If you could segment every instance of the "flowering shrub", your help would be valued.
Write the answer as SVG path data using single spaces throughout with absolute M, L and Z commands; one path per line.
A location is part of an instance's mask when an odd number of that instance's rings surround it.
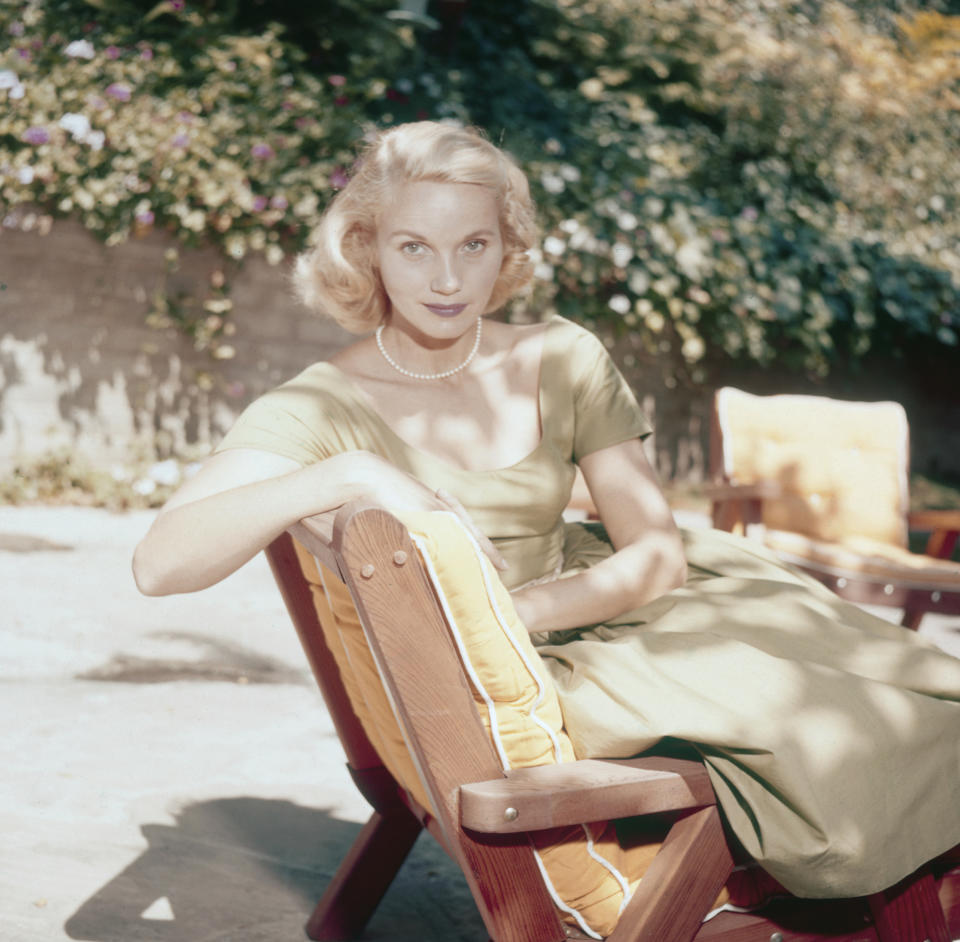
M 252 34 L 229 31 L 215 13 L 202 14 L 181 0 L 167 0 L 142 11 L 134 3 L 30 2 L 0 6 L 0 194 L 8 226 L 23 222 L 48 229 L 53 215 L 72 215 L 111 245 L 155 228 L 172 231 L 187 245 L 213 242 L 237 263 L 250 251 L 263 252 L 272 265 L 302 246 L 329 196 L 344 183 L 370 98 L 382 97 L 387 83 L 367 75 L 361 84 L 336 72 L 316 74 L 304 67 L 305 52 L 281 37 L 281 27 L 271 24 Z M 178 320 L 198 341 L 223 355 L 231 348 L 217 343 L 232 303 L 222 289 L 222 272 L 200 309 L 182 299 L 157 297 L 150 320 L 158 325 Z M 401 28 L 388 33 L 398 51 L 413 40 Z M 11 207 L 38 206 L 41 213 L 15 214 Z M 176 251 L 167 260 L 175 268 Z
M 154 227 L 172 230 L 187 243 L 214 242 L 234 261 L 260 250 L 274 263 L 301 247 L 330 196 L 347 181 L 356 139 L 366 126 L 432 116 L 478 123 L 515 154 L 530 175 L 544 225 L 535 292 L 514 313 L 555 309 L 612 336 L 630 334 L 639 351 L 675 360 L 678 376 L 701 381 L 711 361 L 735 356 L 820 373 L 875 349 L 900 349 L 906 341 L 953 347 L 960 330 L 960 162 L 960 18 L 939 12 L 946 0 L 911 15 L 901 2 L 804 0 L 678 0 L 637 6 L 636 0 L 529 0 L 505 14 L 496 0 L 471 0 L 457 38 L 422 32 L 391 14 L 392 0 L 332 0 L 318 9 L 277 0 L 268 10 L 289 28 L 257 18 L 262 3 L 200 4 L 176 0 L 141 6 L 133 0 L 23 0 L 0 7 L 0 33 L 10 40 L 0 59 L 0 197 L 6 207 L 33 205 L 32 224 L 49 227 L 52 214 L 72 214 L 111 243 Z M 231 303 L 220 272 L 199 310 L 182 299 L 159 298 L 151 317 L 158 323 L 178 322 L 221 356 Z

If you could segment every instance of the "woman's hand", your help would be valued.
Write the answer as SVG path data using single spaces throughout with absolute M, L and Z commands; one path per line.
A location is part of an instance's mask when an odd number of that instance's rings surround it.
M 508 565 L 493 543 L 479 528 L 458 499 L 443 488 L 431 490 L 415 478 L 378 456 L 368 453 L 356 453 L 362 464 L 357 469 L 364 492 L 363 497 L 391 512 L 414 511 L 422 510 L 431 511 L 440 510 L 452 512 L 460 519 L 497 569 L 506 570 Z

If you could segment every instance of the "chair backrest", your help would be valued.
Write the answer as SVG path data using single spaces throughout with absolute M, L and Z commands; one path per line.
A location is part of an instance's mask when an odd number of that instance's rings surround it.
M 909 430 L 904 408 L 896 402 L 852 402 L 807 395 L 758 396 L 726 386 L 715 393 L 711 454 L 714 477 L 732 484 L 749 485 L 774 482 L 783 496 L 763 502 L 763 524 L 772 529 L 798 532 L 815 539 L 839 542 L 859 536 L 903 547 L 907 545 Z

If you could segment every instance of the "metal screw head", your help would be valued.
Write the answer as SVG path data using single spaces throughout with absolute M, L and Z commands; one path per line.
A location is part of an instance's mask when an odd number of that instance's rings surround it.
M 511 822 L 516 820 L 518 818 L 519 814 L 518 810 L 512 807 L 507 807 L 504 812 L 504 819 Z
M 781 932 L 774 932 L 770 937 L 770 942 L 784 942 L 784 938 Z
M 366 579 L 371 578 L 375 572 L 375 568 L 373 564 L 368 563 L 364 565 L 361 569 L 361 576 Z
M 397 550 L 393 555 L 393 561 L 395 565 L 399 566 L 403 566 L 407 560 L 407 553 L 402 550 Z

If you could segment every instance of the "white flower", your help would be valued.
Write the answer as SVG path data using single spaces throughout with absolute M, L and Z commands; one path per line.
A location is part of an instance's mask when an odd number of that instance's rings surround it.
M 132 490 L 139 495 L 144 496 L 148 496 L 156 490 L 157 486 L 156 482 L 149 478 L 142 478 L 133 483 Z
M 19 169 L 17 175 L 18 182 L 24 185 L 28 185 L 32 183 L 35 177 L 34 171 L 32 167 L 27 166 Z
M 545 254 L 557 256 L 562 255 L 566 248 L 566 244 L 563 240 L 553 236 L 549 236 L 544 240 L 543 247 Z
M 650 197 L 645 200 L 644 206 L 645 212 L 648 216 L 656 218 L 663 214 L 665 208 L 665 204 L 663 200 L 655 197 Z
M 0 70 L 0 89 L 10 89 L 14 88 L 20 84 L 18 76 L 14 71 L 7 69 L 3 70 Z
M 623 268 L 627 266 L 634 254 L 632 249 L 627 245 L 623 243 L 616 243 L 612 246 L 611 253 L 612 261 L 616 267 Z
M 539 280 L 544 281 L 551 281 L 554 275 L 554 269 L 552 265 L 542 262 L 534 266 L 534 277 Z
M 559 170 L 560 174 L 563 179 L 569 182 L 578 182 L 581 178 L 581 171 L 576 167 L 569 164 L 561 164 Z
M 19 83 L 10 90 L 8 97 L 14 100 L 18 100 L 23 98 L 25 94 L 25 86 L 21 83 Z
M 68 112 L 61 117 L 58 123 L 59 127 L 69 132 L 75 141 L 83 141 L 92 129 L 89 120 L 86 116 L 81 114 Z
M 608 302 L 608 306 L 615 312 L 619 314 L 624 315 L 630 311 L 631 305 L 628 297 L 622 294 L 618 294 L 611 297 Z
M 580 228 L 580 224 L 578 220 L 574 219 L 565 219 L 559 224 L 559 228 L 564 232 L 568 234 L 573 234 Z
M 150 480 L 160 485 L 165 485 L 172 486 L 176 484 L 180 481 L 181 475 L 179 467 L 177 463 L 174 459 L 168 459 L 152 465 L 147 472 Z
M 98 130 L 92 130 L 87 135 L 85 141 L 93 151 L 99 151 L 103 148 L 105 141 L 105 132 Z
M 620 229 L 624 231 L 633 231 L 639 225 L 639 221 L 635 215 L 629 212 L 623 212 L 618 215 L 617 220 L 617 224 Z
M 705 344 L 702 338 L 698 336 L 693 336 L 686 339 L 682 345 L 682 354 L 687 361 L 691 362 L 695 362 L 701 359 L 705 354 Z
M 566 184 L 562 177 L 556 174 L 546 172 L 541 175 L 541 182 L 545 190 L 549 193 L 554 194 L 558 194 L 564 191 Z
M 629 286 L 632 292 L 639 296 L 646 294 L 650 287 L 650 279 L 646 272 L 642 270 L 635 270 L 630 273 L 628 281 Z
M 92 59 L 95 55 L 95 48 L 89 40 L 84 39 L 73 41 L 66 46 L 64 50 L 65 55 L 76 58 Z

